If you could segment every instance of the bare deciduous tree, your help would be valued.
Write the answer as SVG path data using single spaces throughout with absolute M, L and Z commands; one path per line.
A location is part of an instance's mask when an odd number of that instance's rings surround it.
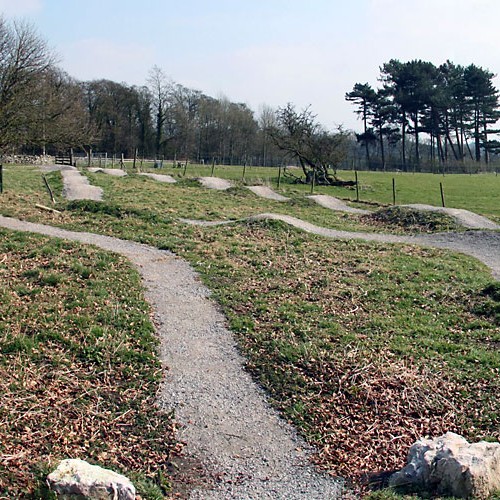
M 26 143 L 26 136 L 30 123 L 34 119 L 33 107 L 37 102 L 37 79 L 52 67 L 55 59 L 44 40 L 37 33 L 33 26 L 24 22 L 16 22 L 9 24 L 4 18 L 0 18 L 0 150 L 4 150 L 7 146 Z
M 298 161 L 305 175 L 305 182 L 309 183 L 314 176 L 316 184 L 341 185 L 346 184 L 337 178 L 336 173 L 337 168 L 346 157 L 347 134 L 340 129 L 335 134 L 324 129 L 316 120 L 316 116 L 312 114 L 310 110 L 306 109 L 301 112 L 297 112 L 291 103 L 276 111 L 277 125 L 270 129 L 270 134 L 276 145 L 294 159 Z
M 149 88 L 152 96 L 152 101 L 155 112 L 156 123 L 155 124 L 156 128 L 155 151 L 158 158 L 166 139 L 165 138 L 164 130 L 168 115 L 168 109 L 171 103 L 172 88 L 173 84 L 170 79 L 166 76 L 162 69 L 155 65 L 150 71 L 148 79 Z

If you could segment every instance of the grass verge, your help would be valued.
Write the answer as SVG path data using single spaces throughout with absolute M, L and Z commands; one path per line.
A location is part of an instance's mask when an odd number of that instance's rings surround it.
M 38 236 L 0 230 L 0 389 L 2 396 L 0 415 L 0 496 L 12 498 L 37 498 L 49 496 L 44 484 L 46 474 L 62 458 L 82 458 L 129 475 L 134 481 L 142 498 L 162 498 L 169 488 L 166 470 L 172 452 L 176 450 L 173 419 L 156 408 L 156 395 L 161 378 L 161 367 L 156 354 L 157 341 L 149 317 L 149 308 L 143 299 L 139 276 L 122 258 L 93 248 Z

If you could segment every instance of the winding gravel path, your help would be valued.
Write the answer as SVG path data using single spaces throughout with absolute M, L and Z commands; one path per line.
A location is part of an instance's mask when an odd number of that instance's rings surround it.
M 160 357 L 168 368 L 159 398 L 161 406 L 168 410 L 174 409 L 177 421 L 183 425 L 180 438 L 187 443 L 186 454 L 202 462 L 209 474 L 218 479 L 212 487 L 194 489 L 189 496 L 193 499 L 291 499 L 316 500 L 346 498 L 350 495 L 342 486 L 342 482 L 316 471 L 308 461 L 309 448 L 268 404 L 263 393 L 244 370 L 244 361 L 238 353 L 232 334 L 226 327 L 225 319 L 187 262 L 166 251 L 124 240 L 90 233 L 69 231 L 53 227 L 0 216 L 0 226 L 14 230 L 34 232 L 95 245 L 123 255 L 134 264 L 142 276 L 146 298 L 152 305 L 157 331 L 161 342 Z M 476 257 L 490 268 L 495 278 L 500 279 L 500 232 L 475 231 L 412 236 L 407 236 L 341 231 L 320 227 L 290 216 L 268 213 L 254 216 L 248 220 L 279 220 L 308 232 L 331 238 L 358 239 L 388 243 L 406 243 L 450 249 Z M 219 222 L 183 221 L 192 224 L 215 225 Z
M 150 177 L 158 182 L 168 183 L 172 184 L 177 182 L 175 178 L 169 175 L 162 174 L 148 173 L 139 173 L 139 175 Z
M 146 298 L 152 305 L 161 346 L 161 358 L 168 368 L 160 396 L 160 403 L 165 409 L 175 409 L 176 420 L 185 426 L 180 437 L 187 442 L 186 453 L 201 461 L 212 475 L 219 479 L 211 490 L 199 489 L 191 492 L 191 499 L 291 499 L 318 500 L 345 498 L 347 493 L 342 487 L 342 483 L 317 472 L 308 461 L 308 448 L 291 427 L 279 418 L 276 412 L 269 407 L 263 394 L 243 368 L 243 360 L 238 353 L 232 334 L 225 326 L 225 319 L 209 297 L 209 292 L 200 282 L 197 276 L 186 262 L 170 253 L 140 244 L 90 233 L 69 231 L 45 225 L 31 223 L 0 216 L 0 226 L 15 230 L 34 232 L 95 245 L 123 255 L 133 263 L 142 275 Z
M 63 182 L 63 196 L 69 200 L 80 200 L 85 199 L 98 201 L 102 200 L 103 194 L 102 188 L 90 184 L 88 178 L 80 173 L 79 169 L 68 166 L 66 167 L 55 168 L 54 170 L 60 170 Z
M 87 171 L 94 173 L 105 173 L 105 174 L 117 177 L 124 177 L 128 175 L 125 171 L 121 169 L 107 168 L 94 167 L 90 167 Z
M 311 195 L 307 197 L 312 200 L 321 206 L 332 210 L 346 212 L 364 214 L 369 214 L 370 211 L 352 207 L 337 198 L 327 195 Z
M 450 216 L 455 219 L 457 223 L 467 228 L 499 230 L 500 226 L 489 219 L 485 217 L 464 209 L 449 208 L 432 206 L 433 205 L 419 204 L 411 204 L 402 206 L 424 211 L 443 213 Z
M 493 277 L 500 280 L 500 232 L 488 231 L 471 231 L 456 233 L 444 233 L 417 235 L 395 235 L 379 233 L 355 232 L 336 230 L 318 226 L 303 220 L 287 215 L 272 213 L 261 213 L 248 218 L 248 220 L 279 220 L 307 232 L 335 239 L 356 239 L 386 243 L 405 243 L 446 249 L 463 253 L 475 257 L 491 269 Z M 231 223 L 231 221 L 202 221 L 182 219 L 182 222 L 194 225 L 211 226 Z
M 221 178 L 215 177 L 200 177 L 196 179 L 205 187 L 211 189 L 222 190 L 226 190 L 232 187 L 234 185 L 230 181 Z

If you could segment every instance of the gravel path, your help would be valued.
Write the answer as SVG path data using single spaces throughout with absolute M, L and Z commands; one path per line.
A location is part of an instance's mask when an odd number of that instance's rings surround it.
M 467 228 L 496 230 L 500 229 L 500 226 L 489 219 L 485 217 L 463 209 L 438 207 L 422 204 L 409 204 L 404 206 L 424 211 L 440 212 L 448 215 L 454 218 L 458 223 Z
M 318 204 L 326 208 L 337 211 L 348 212 L 353 213 L 366 214 L 370 213 L 370 211 L 352 207 L 337 198 L 327 195 L 311 195 L 307 197 L 314 201 Z
M 169 175 L 162 174 L 146 173 L 139 173 L 139 175 L 146 176 L 151 178 L 157 181 L 157 182 L 170 183 L 172 184 L 177 182 L 175 178 Z
M 227 190 L 233 186 L 231 182 L 225 179 L 214 177 L 199 177 L 197 180 L 205 187 L 210 189 L 223 190 Z
M 470 231 L 459 233 L 443 233 L 419 235 L 394 235 L 379 233 L 353 232 L 337 230 L 321 227 L 291 216 L 273 213 L 263 213 L 248 218 L 248 220 L 279 220 L 307 232 L 335 239 L 357 239 L 387 243 L 405 243 L 447 249 L 460 252 L 475 257 L 491 269 L 493 275 L 496 279 L 500 279 L 500 232 L 480 231 Z M 230 221 L 212 222 L 182 219 L 183 222 L 195 225 L 207 225 L 228 224 Z
M 307 447 L 291 427 L 280 419 L 267 403 L 263 394 L 243 368 L 243 360 L 238 353 L 232 335 L 225 326 L 225 319 L 209 297 L 209 293 L 187 263 L 168 252 L 131 242 L 94 234 L 75 232 L 0 216 L 0 226 L 15 230 L 35 232 L 95 245 L 121 254 L 130 259 L 142 275 L 147 300 L 152 304 L 158 333 L 161 340 L 161 359 L 168 368 L 159 403 L 166 409 L 175 409 L 176 420 L 185 426 L 180 437 L 187 442 L 186 453 L 201 461 L 213 476 L 220 479 L 211 490 L 199 489 L 191 492 L 191 499 L 291 499 L 318 500 L 344 498 L 348 495 L 340 483 L 328 476 L 319 473 L 309 464 Z
M 66 167 L 56 168 L 53 170 L 60 170 L 63 181 L 63 196 L 69 200 L 79 200 L 86 199 L 98 201 L 102 200 L 103 194 L 102 188 L 90 185 L 88 178 L 84 176 L 74 167 Z
M 281 195 L 270 188 L 266 186 L 245 186 L 255 194 L 261 197 L 277 201 L 285 202 L 290 200 L 290 198 Z
M 123 170 L 119 169 L 107 168 L 102 168 L 90 167 L 87 171 L 94 173 L 103 173 L 114 176 L 118 177 L 122 177 L 127 176 L 127 172 Z

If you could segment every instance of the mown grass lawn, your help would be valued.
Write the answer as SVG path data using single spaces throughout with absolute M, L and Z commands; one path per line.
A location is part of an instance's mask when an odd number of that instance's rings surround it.
M 345 475 L 357 483 L 364 473 L 401 467 L 409 445 L 419 436 L 453 430 L 471 439 L 498 439 L 500 424 L 497 400 L 500 382 L 500 290 L 485 267 L 470 257 L 443 251 L 413 247 L 330 240 L 306 234 L 277 222 L 241 223 L 220 227 L 194 227 L 179 223 L 178 218 L 240 218 L 256 211 L 268 211 L 277 203 L 258 199 L 238 189 L 224 193 L 206 190 L 189 183 L 171 186 L 134 176 L 122 180 L 97 174 L 91 179 L 105 188 L 105 202 L 60 202 L 61 215 L 51 214 L 34 208 L 35 199 L 50 203 L 37 187 L 39 174 L 29 170 L 11 171 L 10 191 L 2 196 L 2 212 L 47 223 L 118 236 L 169 249 L 189 260 L 201 275 L 224 310 L 255 378 L 266 388 L 274 404 L 319 449 L 315 460 L 331 473 Z M 324 209 L 299 203 L 286 207 L 294 215 L 328 223 L 330 227 L 367 229 L 357 218 L 334 214 Z M 51 184 L 60 192 L 59 174 L 50 174 Z

